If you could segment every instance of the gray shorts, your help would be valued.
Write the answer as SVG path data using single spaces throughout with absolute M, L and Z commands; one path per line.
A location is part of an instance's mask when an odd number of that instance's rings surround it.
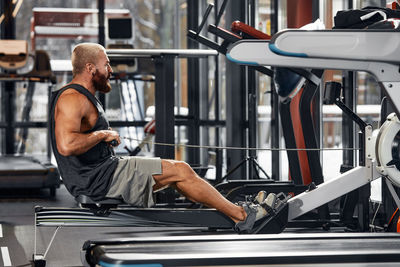
M 150 207 L 154 205 L 153 189 L 152 188 L 155 183 L 153 175 L 162 174 L 161 159 L 159 158 L 137 157 L 121 157 L 119 161 L 113 177 L 111 185 L 106 197 L 113 198 L 122 198 L 127 203 L 134 206 L 143 207 Z

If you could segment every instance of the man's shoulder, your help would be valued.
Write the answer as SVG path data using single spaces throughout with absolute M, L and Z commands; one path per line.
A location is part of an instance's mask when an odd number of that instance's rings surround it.
M 56 104 L 58 108 L 62 107 L 71 108 L 78 106 L 81 108 L 84 106 L 87 106 L 90 102 L 90 100 L 83 94 L 76 90 L 72 88 L 68 88 L 61 91 Z
M 85 98 L 87 101 L 87 97 L 85 95 L 78 91 L 72 88 L 66 88 L 64 89 L 60 89 L 61 92 L 59 92 L 59 100 L 62 99 L 71 99 L 69 98 L 76 99 L 80 99 L 84 100 Z

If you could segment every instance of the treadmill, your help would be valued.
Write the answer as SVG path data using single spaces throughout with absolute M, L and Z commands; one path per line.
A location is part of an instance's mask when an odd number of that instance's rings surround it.
M 16 82 L 27 82 L 26 94 L 21 115 L 21 121 L 15 121 L 14 109 L 15 93 L 6 93 L 2 95 L 4 106 L 4 123 L 0 121 L 0 129 L 4 128 L 5 137 L 4 141 L 5 149 L 5 155 L 0 155 L 0 189 L 44 188 L 50 189 L 50 196 L 54 197 L 61 182 L 57 167 L 50 162 L 51 154 L 49 140 L 47 140 L 47 155 L 40 155 L 40 157 L 36 157 L 25 155 L 25 146 L 28 135 L 29 128 L 47 128 L 47 121 L 34 122 L 30 120 L 30 114 L 33 102 L 35 86 L 38 82 L 48 84 L 48 91 L 50 94 L 52 86 L 57 82 L 51 70 L 50 59 L 46 51 L 39 50 L 35 51 L 33 67 L 28 73 L 17 73 L 16 70 L 26 65 L 28 60 L 28 45 L 26 41 L 16 40 L 0 40 L 0 53 L 5 54 L 0 60 L 0 66 L 2 69 L 0 76 L 1 88 L 6 92 L 14 92 Z M 14 138 L 16 130 L 18 127 L 19 143 L 16 147 Z
M 56 166 L 48 162 L 44 161 L 43 162 L 33 157 L 25 156 L 4 155 L 0 157 L 0 188 L 3 189 L 37 188 L 48 188 L 50 191 L 50 196 L 53 197 L 56 195 L 56 190 L 60 185 L 60 177 Z

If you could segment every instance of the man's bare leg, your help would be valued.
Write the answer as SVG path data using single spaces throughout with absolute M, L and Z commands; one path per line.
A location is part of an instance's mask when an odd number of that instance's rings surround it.
M 187 163 L 170 160 L 162 160 L 162 174 L 153 176 L 156 182 L 152 189 L 155 191 L 166 186 L 174 186 L 179 192 L 192 201 L 206 205 L 208 207 L 214 208 L 231 218 L 234 222 L 243 221 L 246 217 L 246 213 L 243 208 L 234 204 L 221 195 L 214 187 L 198 176 Z

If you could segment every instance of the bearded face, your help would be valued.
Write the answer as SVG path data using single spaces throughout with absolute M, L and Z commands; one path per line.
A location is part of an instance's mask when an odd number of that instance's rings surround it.
M 94 73 L 92 81 L 93 81 L 93 84 L 96 90 L 103 93 L 107 93 L 111 91 L 111 86 L 109 82 L 109 79 L 111 74 L 109 72 L 107 76 L 106 75 L 101 73 L 96 69 L 95 73 Z

